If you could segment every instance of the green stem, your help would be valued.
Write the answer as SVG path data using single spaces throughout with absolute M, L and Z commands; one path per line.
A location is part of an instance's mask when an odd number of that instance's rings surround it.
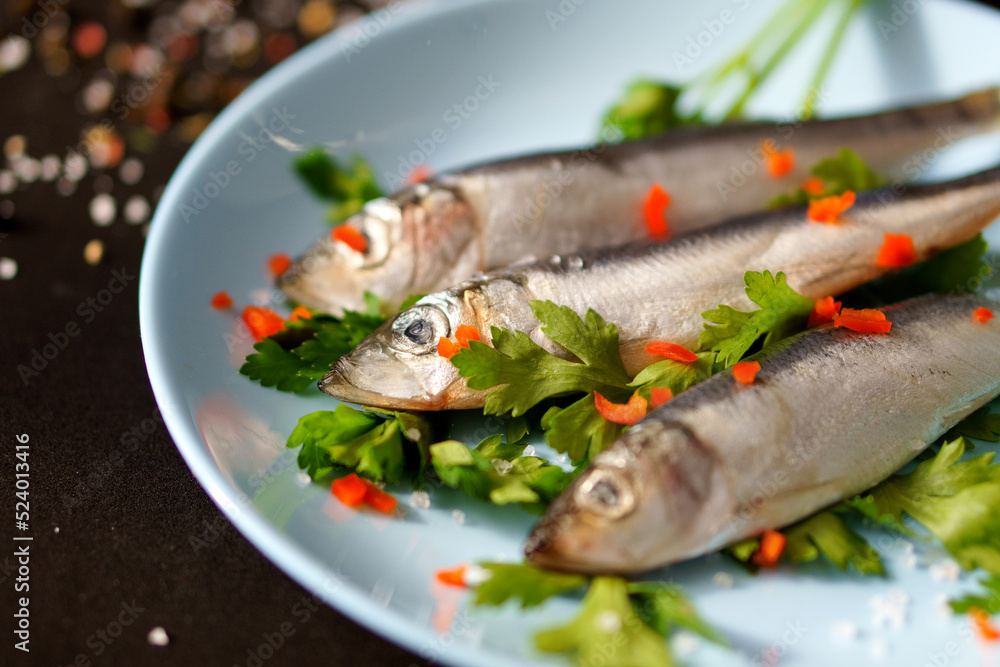
M 801 114 L 802 118 L 809 118 L 814 115 L 816 102 L 819 91 L 826 77 L 852 18 L 859 8 L 864 4 L 866 0 L 850 0 L 850 4 L 842 14 L 827 45 L 810 85 L 805 99 L 803 103 Z

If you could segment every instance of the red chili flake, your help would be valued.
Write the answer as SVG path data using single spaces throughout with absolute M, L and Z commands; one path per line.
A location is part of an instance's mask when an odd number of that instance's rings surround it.
M 980 323 L 985 323 L 995 318 L 994 314 L 989 308 L 981 307 L 976 309 L 973 313 L 974 319 Z
M 650 398 L 649 407 L 653 409 L 672 399 L 673 395 L 672 390 L 669 388 L 652 388 L 650 391 Z
M 853 331 L 864 333 L 887 333 L 891 330 L 892 322 L 887 320 L 884 312 L 874 309 L 858 309 L 844 308 L 841 312 L 833 316 L 834 327 L 843 327 Z
M 99 23 L 92 21 L 81 23 L 73 32 L 72 37 L 72 45 L 75 52 L 82 58 L 91 58 L 99 54 L 103 49 L 107 40 L 107 33 L 104 27 Z
M 284 329 L 284 320 L 273 311 L 267 308 L 252 306 L 246 306 L 242 314 L 242 319 L 254 337 L 259 341 Z
M 811 221 L 821 223 L 838 223 L 840 215 L 853 206 L 856 200 L 856 194 L 849 190 L 840 195 L 834 195 L 810 201 L 807 216 Z
M 453 568 L 438 570 L 435 574 L 435 578 L 441 583 L 452 586 L 459 587 L 466 587 L 465 576 L 468 565 L 460 565 Z
M 768 172 L 771 177 L 776 179 L 785 176 L 793 170 L 795 161 L 794 158 L 794 151 L 790 148 L 778 150 L 772 140 L 766 140 L 760 145 L 764 155 Z
M 395 497 L 378 488 L 375 484 L 367 480 L 361 480 L 365 486 L 365 491 L 363 500 L 366 504 L 380 512 L 386 514 L 391 514 L 395 509 L 398 502 Z
M 294 308 L 289 318 L 289 321 L 296 321 L 310 319 L 312 318 L 312 314 L 306 307 L 299 305 Z
M 341 225 L 334 228 L 331 234 L 334 240 L 345 244 L 357 252 L 363 253 L 367 251 L 368 247 L 368 240 L 360 230 L 350 225 Z
M 434 174 L 433 170 L 427 164 L 418 164 L 410 171 L 406 178 L 406 182 L 410 184 L 414 184 L 426 182 L 432 178 Z
M 644 219 L 648 230 L 651 237 L 658 240 L 665 240 L 670 238 L 671 234 L 664 212 L 671 202 L 671 197 L 660 184 L 656 182 L 648 191 L 644 204 Z
M 268 259 L 268 268 L 272 275 L 276 277 L 281 275 L 291 267 L 292 261 L 288 254 L 282 253 L 277 253 L 271 255 Z
M 220 291 L 213 296 L 211 300 L 211 306 L 216 309 L 223 310 L 228 308 L 233 305 L 233 301 L 226 291 Z
M 295 52 L 297 45 L 295 38 L 292 34 L 284 32 L 279 32 L 268 36 L 265 40 L 264 45 L 264 54 L 265 58 L 269 64 L 275 64 L 283 60 Z
M 698 360 L 697 354 L 680 345 L 664 341 L 654 341 L 646 345 L 645 350 L 648 353 L 666 357 L 679 362 L 688 363 Z
M 807 328 L 812 328 L 833 321 L 834 315 L 840 312 L 842 307 L 842 302 L 836 301 L 830 296 L 816 300 L 807 324 Z
M 640 420 L 647 413 L 647 400 L 635 392 L 626 404 L 620 404 L 611 402 L 595 390 L 595 407 L 598 413 L 607 420 L 617 424 L 630 425 Z
M 810 195 L 817 196 L 823 194 L 826 188 L 824 181 L 820 178 L 816 176 L 813 176 L 805 180 L 801 186 L 803 191 Z
M 741 384 L 748 385 L 753 383 L 761 367 L 759 362 L 753 361 L 749 362 L 737 362 L 732 368 L 732 372 L 734 379 Z
M 785 536 L 780 532 L 768 529 L 762 534 L 759 549 L 752 555 L 752 562 L 762 568 L 770 568 L 776 565 L 785 547 L 787 541 Z
M 332 483 L 331 492 L 337 498 L 344 504 L 350 507 L 357 507 L 363 502 L 368 488 L 363 480 L 359 478 L 356 473 L 351 473 L 346 476 L 336 480 Z
M 449 359 L 461 349 L 461 346 L 448 338 L 442 337 L 438 341 L 437 349 L 439 356 Z
M 472 326 L 462 324 L 457 327 L 455 334 L 458 344 L 463 347 L 468 348 L 470 340 L 480 341 L 480 333 L 478 329 Z
M 982 609 L 977 607 L 973 607 L 968 612 L 969 618 L 979 637 L 983 640 L 989 642 L 994 642 L 1000 639 L 1000 631 L 992 621 L 990 615 Z
M 902 268 L 912 265 L 917 259 L 917 255 L 911 236 L 904 234 L 897 234 L 885 233 L 883 244 L 879 252 L 876 262 L 878 266 L 889 268 Z

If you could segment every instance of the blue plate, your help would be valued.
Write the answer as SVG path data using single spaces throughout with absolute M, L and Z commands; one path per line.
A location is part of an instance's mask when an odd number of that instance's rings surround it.
M 435 662 L 457 665 L 567 664 L 562 657 L 541 655 L 531 647 L 531 630 L 572 616 L 577 602 L 559 598 L 534 611 L 473 609 L 461 593 L 432 582 L 435 569 L 483 559 L 518 560 L 533 517 L 514 508 L 496 508 L 442 489 L 432 494 L 432 508 L 412 510 L 400 521 L 348 510 L 303 477 L 283 443 L 300 416 L 337 403 L 322 395 L 290 396 L 254 385 L 236 372 L 252 342 L 232 315 L 210 309 L 210 296 L 224 288 L 240 303 L 277 303 L 264 267 L 269 253 L 297 254 L 324 230 L 322 205 L 309 196 L 288 168 L 293 152 L 320 141 L 343 155 L 359 153 L 369 158 L 385 184 L 418 162 L 438 170 L 518 152 L 586 144 L 593 139 L 600 114 L 636 75 L 682 80 L 729 54 L 776 7 L 776 2 L 742 0 L 703 2 L 545 0 L 540 2 L 437 0 L 382 10 L 316 43 L 277 67 L 226 109 L 192 148 L 168 186 L 155 215 L 142 267 L 140 297 L 142 336 L 152 386 L 169 430 L 195 476 L 241 532 L 289 576 L 365 626 Z M 979 665 L 981 652 L 960 620 L 938 611 L 939 599 L 972 585 L 967 575 L 958 582 L 936 579 L 928 566 L 945 557 L 939 550 L 873 534 L 892 575 L 880 581 L 813 566 L 749 577 L 716 555 L 672 568 L 664 574 L 686 587 L 706 618 L 734 641 L 730 650 L 675 639 L 675 648 L 692 663 L 711 665 L 764 664 L 780 654 L 782 665 L 864 664 Z M 824 114 L 866 112 L 901 103 L 950 96 L 998 82 L 1000 15 L 970 3 L 899 0 L 867 9 L 852 26 L 822 97 Z M 926 178 L 969 172 L 995 162 L 1000 146 L 992 137 L 927 157 Z M 800 98 L 810 71 L 803 57 L 754 105 L 753 114 L 787 118 Z M 877 607 L 905 591 L 911 601 L 902 628 L 875 624 Z M 467 426 L 469 443 L 502 427 L 495 421 Z M 719 571 L 733 577 L 732 587 L 716 584 Z

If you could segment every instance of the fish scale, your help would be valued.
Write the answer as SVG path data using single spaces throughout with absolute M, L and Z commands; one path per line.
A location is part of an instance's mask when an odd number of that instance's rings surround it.
M 802 183 L 815 163 L 849 146 L 876 171 L 900 182 L 920 177 L 927 150 L 935 152 L 964 137 L 994 130 L 1000 120 L 1000 90 L 992 88 L 952 100 L 857 117 L 779 123 L 763 121 L 684 129 L 642 140 L 506 159 L 450 173 L 368 203 L 361 213 L 347 221 L 369 241 L 361 250 L 324 236 L 277 279 L 279 287 L 296 302 L 336 314 L 343 309 L 365 310 L 364 293 L 369 291 L 391 304 L 403 302 L 410 294 L 434 293 L 467 279 L 478 271 L 499 269 L 530 256 L 579 252 L 649 238 L 642 205 L 652 184 L 659 183 L 672 197 L 665 214 L 674 235 L 686 234 L 756 210 Z M 794 151 L 794 169 L 781 178 L 772 178 L 765 167 L 762 145 L 766 140 Z
M 977 296 L 930 295 L 883 309 L 893 326 L 889 334 L 863 334 L 829 326 L 791 338 L 755 356 L 761 367 L 752 385 L 740 385 L 727 370 L 690 389 L 651 412 L 593 460 L 593 464 L 551 506 L 533 532 L 526 549 L 530 560 L 545 567 L 586 572 L 639 572 L 693 557 L 772 529 L 781 528 L 869 488 L 891 475 L 956 423 L 1000 395 L 1000 325 L 996 319 L 982 324 L 971 316 L 976 308 L 1000 309 L 1000 304 Z M 633 498 L 626 510 L 595 505 L 587 495 L 597 479 L 603 483 L 602 497 Z M 670 481 L 697 475 L 697 483 L 679 486 Z
M 569 307 L 582 316 L 591 308 L 618 326 L 622 357 L 627 370 L 633 374 L 657 359 L 643 349 L 651 341 L 664 340 L 694 349 L 705 324 L 700 314 L 722 303 L 744 311 L 756 308 L 745 293 L 744 274 L 748 271 L 784 271 L 789 286 L 808 298 L 817 299 L 852 289 L 889 271 L 876 263 L 886 232 L 911 236 L 918 259 L 926 259 L 937 251 L 971 239 L 1000 214 L 1000 167 L 942 184 L 911 186 L 898 195 L 888 188 L 863 194 L 837 225 L 810 222 L 805 207 L 799 206 L 752 215 L 666 242 L 639 243 L 526 264 L 491 273 L 424 298 L 373 333 L 351 353 L 341 358 L 319 386 L 337 398 L 388 408 L 429 410 L 483 407 L 487 391 L 469 389 L 450 360 L 438 356 L 436 344 L 440 337 L 451 337 L 460 324 L 479 328 L 484 341 L 489 343 L 491 326 L 524 332 L 551 353 L 566 357 L 567 352 L 546 338 L 529 302 L 542 299 Z M 433 335 L 417 347 L 406 340 L 398 322 L 409 323 L 419 319 Z

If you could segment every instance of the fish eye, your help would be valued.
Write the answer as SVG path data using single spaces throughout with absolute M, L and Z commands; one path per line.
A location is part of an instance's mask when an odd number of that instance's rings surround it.
M 633 510 L 635 506 L 635 495 L 630 481 L 622 476 L 621 472 L 598 468 L 588 473 L 582 480 L 575 494 L 577 502 L 582 508 L 603 518 L 612 519 L 622 518 Z
M 398 315 L 392 326 L 392 341 L 394 346 L 404 351 L 416 353 L 422 353 L 436 349 L 437 342 L 442 337 L 447 337 L 450 333 L 450 324 L 445 313 L 435 306 L 419 305 L 410 308 Z

